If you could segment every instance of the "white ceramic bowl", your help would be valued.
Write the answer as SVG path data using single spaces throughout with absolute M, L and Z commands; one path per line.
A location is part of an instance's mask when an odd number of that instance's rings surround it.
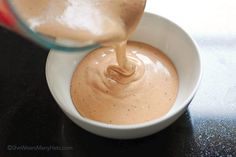
M 70 53 L 62 53 L 51 50 L 48 56 L 46 67 L 46 75 L 49 87 L 52 94 L 60 107 L 69 118 L 79 126 L 92 133 L 109 138 L 122 139 L 129 139 L 143 137 L 157 132 L 165 128 L 175 121 L 186 109 L 196 91 L 199 84 L 202 72 L 200 56 L 196 44 L 187 33 L 178 26 L 170 21 L 160 16 L 148 13 L 145 13 L 137 29 L 130 39 L 147 43 L 162 50 L 172 61 L 176 67 L 179 77 L 179 89 L 176 101 L 172 108 L 166 115 L 161 118 L 155 119 L 154 120 L 139 124 L 127 125 L 115 125 L 107 124 L 87 119 L 80 115 L 75 108 L 72 102 L 70 94 L 70 83 L 73 72 L 80 61 L 88 52 Z

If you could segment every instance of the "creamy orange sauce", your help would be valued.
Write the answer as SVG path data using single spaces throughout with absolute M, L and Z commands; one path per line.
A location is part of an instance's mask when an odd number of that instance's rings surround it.
M 174 66 L 168 58 L 159 50 L 143 43 L 133 42 L 127 42 L 128 37 L 135 29 L 144 11 L 146 0 L 13 0 L 14 3 L 21 16 L 33 30 L 48 36 L 55 38 L 74 40 L 84 43 L 100 43 L 103 47 L 95 50 L 86 56 L 78 66 L 74 73 L 71 83 L 71 97 L 76 108 L 81 115 L 87 118 L 106 123 L 117 124 L 129 124 L 140 123 L 161 117 L 168 112 L 175 101 L 178 89 L 178 77 Z
M 106 123 L 119 124 L 129 124 L 140 123 L 161 117 L 169 111 L 175 101 L 178 89 L 178 76 L 174 66 L 168 57 L 164 55 L 161 51 L 147 44 L 136 42 L 128 42 L 128 45 L 126 49 L 127 58 L 135 65 L 135 72 L 128 76 L 120 76 L 113 73 L 114 77 L 107 76 L 108 71 L 107 67 L 114 65 L 118 66 L 116 59 L 116 54 L 113 48 L 105 47 L 97 49 L 87 55 L 81 62 L 74 73 L 71 83 L 71 94 L 73 102 L 75 106 L 82 116 L 87 118 Z

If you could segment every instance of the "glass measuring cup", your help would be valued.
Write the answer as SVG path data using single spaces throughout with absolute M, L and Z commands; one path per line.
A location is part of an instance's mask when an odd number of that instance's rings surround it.
M 95 43 L 91 43 L 87 44 L 76 42 L 78 41 L 67 40 L 59 41 L 54 38 L 49 37 L 41 34 L 31 29 L 27 24 L 22 18 L 15 7 L 12 0 L 0 0 L 0 26 L 4 27 L 19 34 L 20 35 L 25 37 L 43 47 L 50 49 L 54 49 L 62 51 L 83 51 L 85 50 L 94 48 L 99 46 L 99 45 Z

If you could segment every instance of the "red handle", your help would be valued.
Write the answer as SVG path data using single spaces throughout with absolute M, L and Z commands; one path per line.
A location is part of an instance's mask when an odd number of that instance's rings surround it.
M 9 8 L 5 0 L 0 0 L 0 24 L 2 24 L 4 26 L 11 27 L 9 28 L 14 28 L 15 24 L 15 22 L 14 18 L 9 10 Z

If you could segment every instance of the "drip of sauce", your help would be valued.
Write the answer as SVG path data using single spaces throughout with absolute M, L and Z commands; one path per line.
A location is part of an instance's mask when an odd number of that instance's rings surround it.
M 118 66 L 109 66 L 107 70 L 107 76 L 114 78 L 121 77 L 126 77 L 134 73 L 135 66 L 129 62 L 126 56 L 126 44 L 128 36 L 134 31 L 143 13 L 146 2 L 146 0 L 13 0 L 16 9 L 20 15 L 28 24 L 32 29 L 38 32 L 51 37 L 70 40 L 76 40 L 85 43 L 102 43 L 100 44 L 114 47 L 117 57 Z

